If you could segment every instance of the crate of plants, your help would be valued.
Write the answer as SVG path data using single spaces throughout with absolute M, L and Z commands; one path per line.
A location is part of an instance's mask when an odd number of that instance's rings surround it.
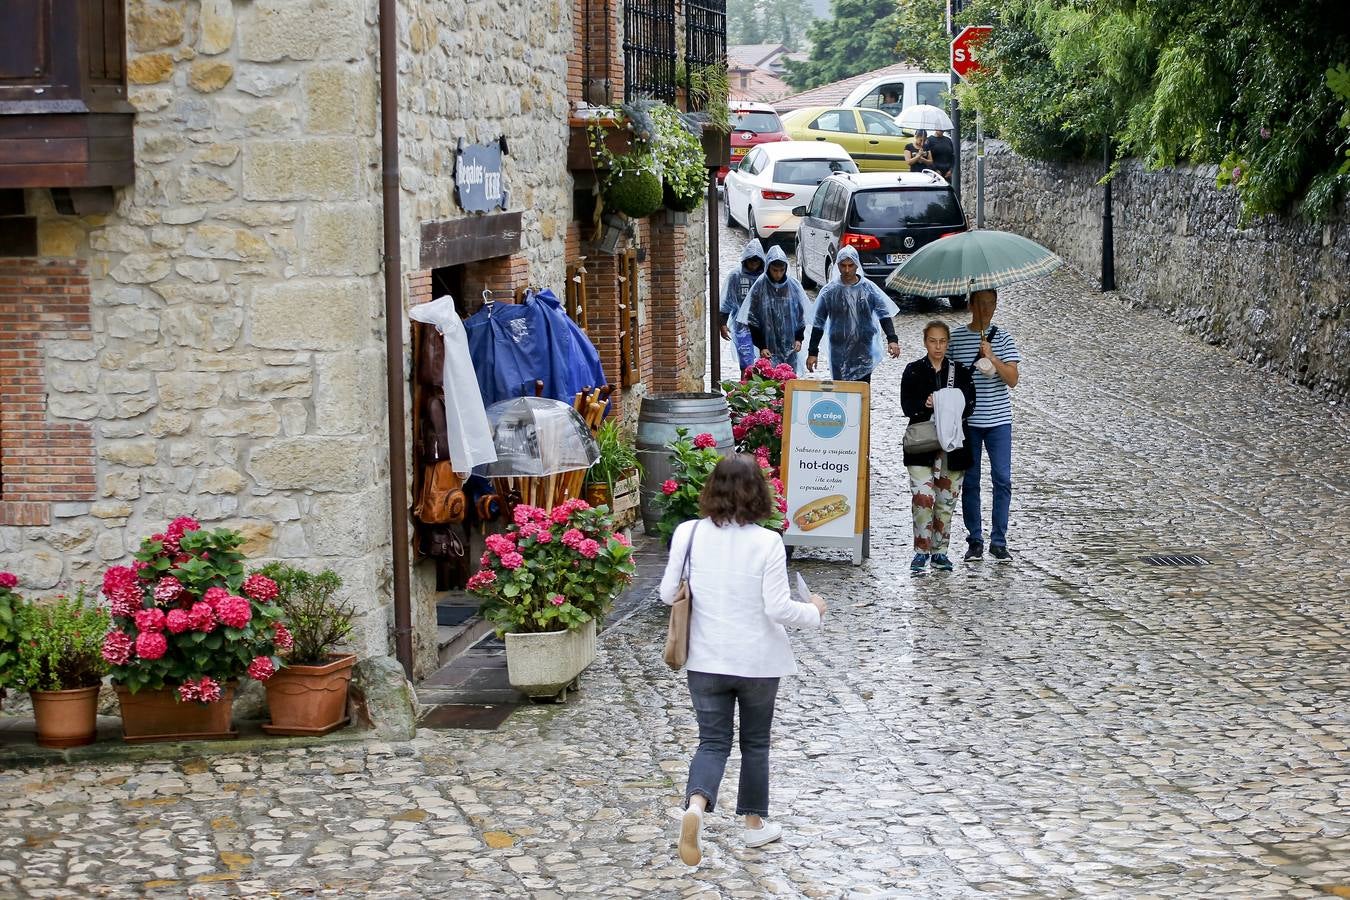
M 594 432 L 600 456 L 587 473 L 586 499 L 594 506 L 605 505 L 609 507 L 616 528 L 626 528 L 635 523 L 638 515 L 640 468 L 633 443 L 625 437 L 616 419 L 606 419 Z

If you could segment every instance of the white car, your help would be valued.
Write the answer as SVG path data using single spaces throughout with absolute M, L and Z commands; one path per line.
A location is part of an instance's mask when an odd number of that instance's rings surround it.
M 725 197 L 724 212 L 728 224 L 737 223 L 743 225 L 752 237 L 768 240 L 777 237 L 794 238 L 800 220 L 792 212 L 793 208 L 807 204 L 821 181 L 834 173 L 858 173 L 858 168 L 846 151 L 839 145 L 829 141 L 785 141 L 760 145 L 752 149 L 738 166 L 731 169 L 724 182 Z

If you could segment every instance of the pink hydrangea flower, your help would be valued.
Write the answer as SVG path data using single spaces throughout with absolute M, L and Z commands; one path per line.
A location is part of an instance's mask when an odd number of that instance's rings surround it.
M 293 649 L 294 645 L 294 640 L 293 636 L 284 623 L 278 622 L 273 624 L 274 634 L 274 644 L 279 651 L 285 653 Z
M 163 657 L 167 650 L 167 641 L 162 633 L 146 631 L 138 634 L 135 640 L 135 649 L 137 657 L 147 660 L 154 660 Z
M 279 593 L 279 588 L 275 581 L 261 574 L 252 574 L 243 581 L 242 588 L 245 595 L 261 602 L 268 602 L 276 598 Z
M 192 606 L 188 612 L 190 628 L 205 633 L 211 633 L 216 627 L 216 616 L 213 607 L 207 601 L 199 601 Z
M 0 588 L 11 589 L 16 588 L 20 580 L 13 573 L 7 572 L 0 572 Z
M 142 632 L 158 632 L 164 630 L 166 622 L 165 612 L 158 608 L 150 608 L 137 611 L 134 616 L 136 628 Z
M 171 534 L 175 534 L 179 536 L 187 532 L 200 530 L 200 524 L 195 518 L 188 516 L 181 516 L 171 521 L 166 531 Z
M 160 579 L 155 586 L 153 592 L 154 599 L 161 604 L 167 604 L 177 601 L 185 588 L 178 578 L 169 575 Z
M 632 542 L 624 533 L 616 533 L 612 537 L 625 547 L 632 547 Z
M 480 568 L 488 568 L 492 563 L 491 555 L 488 552 L 484 552 L 480 557 Z
M 216 616 L 226 626 L 236 628 L 243 628 L 247 626 L 252 616 L 251 605 L 247 598 L 231 595 L 218 603 L 215 609 Z
M 744 439 L 748 433 L 749 429 L 746 425 L 738 424 L 732 427 L 733 434 L 733 438 L 738 442 Z
M 108 632 L 105 637 L 101 652 L 105 661 L 114 666 L 124 665 L 130 660 L 133 644 L 131 637 L 121 630 L 114 629 Z
M 716 447 L 716 439 L 709 433 L 700 433 L 693 439 L 693 447 L 701 449 L 710 449 Z
M 577 549 L 583 540 L 585 540 L 585 535 L 578 529 L 574 528 L 570 528 L 561 535 L 561 543 L 565 546 L 571 549 Z
M 191 626 L 191 621 L 188 612 L 182 609 L 175 608 L 169 611 L 165 617 L 165 626 L 170 633 L 179 634 L 188 630 Z
M 198 696 L 201 702 L 210 703 L 215 702 L 221 699 L 222 691 L 220 683 L 209 676 L 202 676 L 198 683 Z
M 524 557 L 518 552 L 513 551 L 502 555 L 500 559 L 501 565 L 507 569 L 514 570 L 524 564 Z
M 560 594 L 554 594 L 551 598 L 551 603 L 556 606 L 562 606 L 566 601 L 564 596 Z
M 177 691 L 180 701 L 185 702 L 192 702 L 199 700 L 198 690 L 198 686 L 195 681 L 187 680 L 178 687 Z
M 679 490 L 679 485 L 674 479 L 667 479 L 661 486 L 662 493 L 667 496 L 672 495 Z
M 550 519 L 553 524 L 565 524 L 571 516 L 573 509 L 566 503 L 554 508 L 551 514 Z
M 497 578 L 496 573 L 490 569 L 482 569 L 467 579 L 466 586 L 468 590 L 478 590 L 495 582 Z
M 498 533 L 489 535 L 485 539 L 485 546 L 491 552 L 500 556 L 516 551 L 515 541 L 512 536 L 505 534 Z
M 541 528 L 538 532 L 535 537 L 538 543 L 543 544 L 548 544 L 552 542 L 553 536 L 551 530 Z
M 266 656 L 256 656 L 249 664 L 247 668 L 247 674 L 256 681 L 265 681 L 275 674 L 276 668 L 271 658 Z
M 583 541 L 577 549 L 580 554 L 588 559 L 594 559 L 598 555 L 599 549 L 599 545 L 597 541 L 588 538 Z
M 216 586 L 207 589 L 203 595 L 202 600 L 208 604 L 213 608 L 221 601 L 231 596 L 229 591 L 225 588 Z

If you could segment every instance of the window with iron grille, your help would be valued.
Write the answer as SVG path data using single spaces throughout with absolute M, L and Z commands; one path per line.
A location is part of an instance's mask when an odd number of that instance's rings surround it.
M 650 97 L 674 105 L 676 90 L 676 23 L 675 0 L 624 0 L 624 25 L 625 101 L 631 101 L 639 97 Z
M 693 73 L 700 67 L 711 66 L 724 66 L 726 62 L 726 0 L 685 0 L 684 9 L 685 35 L 685 82 L 688 112 L 702 110 L 706 104 L 706 97 L 692 88 Z

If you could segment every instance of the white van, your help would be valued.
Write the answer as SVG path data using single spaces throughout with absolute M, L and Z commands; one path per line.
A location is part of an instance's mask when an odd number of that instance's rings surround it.
M 906 72 L 870 79 L 864 82 L 847 95 L 840 105 L 844 106 L 883 110 L 894 116 L 906 108 L 919 104 L 926 104 L 945 109 L 951 86 L 950 73 L 937 73 Z M 890 93 L 895 93 L 895 100 L 889 102 L 887 98 Z

